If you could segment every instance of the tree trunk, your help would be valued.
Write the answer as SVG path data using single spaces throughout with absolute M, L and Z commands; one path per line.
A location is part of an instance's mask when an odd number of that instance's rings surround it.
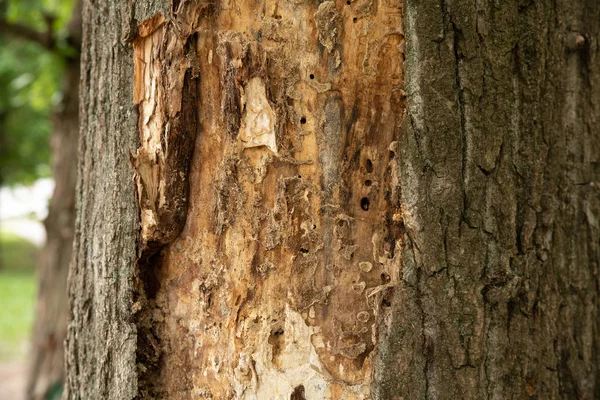
M 583 0 L 547 4 L 517 1 L 480 4 L 407 0 L 208 2 L 172 0 L 84 6 L 81 107 L 82 112 L 76 238 L 69 287 L 71 318 L 67 341 L 67 398 L 413 399 L 428 398 L 600 398 L 599 266 L 600 260 L 600 59 L 600 4 Z
M 32 399 L 48 399 L 54 392 L 59 394 L 64 382 L 64 342 L 66 335 L 69 311 L 66 287 L 74 234 L 75 214 L 75 191 L 77 172 L 77 145 L 79 134 L 78 110 L 79 106 L 79 80 L 80 66 L 78 53 L 81 42 L 81 3 L 74 8 L 72 17 L 67 30 L 68 40 L 76 52 L 73 56 L 64 59 L 65 67 L 62 88 L 62 101 L 52 115 L 54 129 L 51 137 L 53 175 L 55 180 L 55 189 L 48 208 L 48 215 L 45 222 L 47 240 L 41 255 L 37 276 L 38 286 L 38 294 L 34 328 L 31 343 L 30 367 L 27 388 L 27 398 Z

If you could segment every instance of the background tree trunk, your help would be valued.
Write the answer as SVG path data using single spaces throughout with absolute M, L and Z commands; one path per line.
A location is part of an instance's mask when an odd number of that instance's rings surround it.
M 67 398 L 419 399 L 424 398 L 596 398 L 600 396 L 599 355 L 600 167 L 600 69 L 598 65 L 600 6 L 590 0 L 547 4 L 512 1 L 482 4 L 414 0 L 281 2 L 267 0 L 256 4 L 240 1 L 214 3 L 188 2 L 85 5 L 82 68 L 82 112 L 76 238 L 69 287 L 71 318 L 67 341 Z
M 79 49 L 81 42 L 81 2 L 74 7 L 72 17 L 67 30 L 67 42 L 73 49 L 74 54 L 64 59 L 65 67 L 62 86 L 62 100 L 52 116 L 54 128 L 51 139 L 53 176 L 55 180 L 55 189 L 48 208 L 48 215 L 45 222 L 47 240 L 41 255 L 37 276 L 38 286 L 38 295 L 34 327 L 31 344 L 30 367 L 27 388 L 28 399 L 47 399 L 59 394 L 64 383 L 64 349 L 69 311 L 66 287 L 67 278 L 72 251 L 75 217 L 75 190 L 77 171 L 77 146 L 79 135 L 79 74 L 80 70 Z

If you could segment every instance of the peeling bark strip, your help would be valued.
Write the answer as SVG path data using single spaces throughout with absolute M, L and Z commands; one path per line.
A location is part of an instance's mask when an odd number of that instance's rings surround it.
M 190 163 L 198 128 L 199 103 L 198 81 L 199 74 L 195 34 L 198 21 L 207 4 L 198 2 L 184 2 L 173 10 L 173 18 L 168 22 L 161 13 L 138 24 L 138 37 L 133 41 L 134 55 L 134 102 L 139 108 L 139 133 L 141 145 L 136 154 L 131 156 L 135 171 L 141 227 L 138 268 L 139 283 L 134 310 L 137 314 L 138 339 L 137 350 L 139 397 L 155 397 L 157 393 L 155 386 L 162 350 L 160 344 L 161 331 L 159 314 L 154 299 L 159 284 L 158 277 L 162 262 L 161 250 L 179 235 L 186 221 L 188 207 Z
M 186 2 L 187 12 L 174 12 L 170 23 L 160 16 L 142 22 L 134 45 L 136 57 L 135 99 L 139 105 L 142 145 L 135 160 L 140 197 L 143 245 L 157 243 L 163 249 L 139 266 L 146 299 L 139 314 L 138 355 L 143 396 L 159 398 L 320 399 L 368 399 L 370 395 L 380 324 L 386 319 L 402 270 L 403 229 L 398 176 L 397 143 L 405 108 L 403 54 L 402 7 L 400 1 L 388 0 L 380 3 L 278 2 L 266 0 L 256 4 L 244 1 L 219 4 L 209 18 L 186 18 L 194 23 L 183 25 L 178 20 L 201 7 L 195 2 Z M 179 99 L 197 106 L 202 139 L 196 142 L 190 172 L 189 210 L 184 230 L 165 211 L 176 212 L 168 205 L 186 204 L 179 187 L 168 190 L 169 179 L 180 179 L 164 170 L 173 138 L 181 132 L 172 132 Z M 194 94 L 182 80 L 193 59 L 202 75 Z M 197 31 L 196 42 L 184 40 Z
M 183 227 L 187 214 L 189 187 L 189 166 L 196 136 L 198 111 L 197 88 L 198 66 L 195 53 L 194 22 L 204 7 L 198 6 L 193 10 L 188 6 L 183 10 L 187 13 L 184 22 L 167 22 L 160 13 L 138 25 L 138 37 L 133 41 L 134 53 L 134 103 L 139 106 L 139 125 L 141 146 L 132 160 L 136 172 L 135 177 L 138 194 L 138 202 L 141 213 L 141 254 L 149 248 L 152 252 L 175 239 Z

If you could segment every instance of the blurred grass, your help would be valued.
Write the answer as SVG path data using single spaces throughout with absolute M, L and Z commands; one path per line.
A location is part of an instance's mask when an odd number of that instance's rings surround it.
M 6 361 L 23 360 L 26 355 L 29 338 L 31 332 L 34 316 L 36 283 L 35 274 L 35 265 L 39 250 L 34 244 L 16 235 L 0 231 L 0 361 Z
M 33 243 L 13 233 L 0 231 L 0 271 L 3 272 L 30 273 L 34 273 L 39 250 Z

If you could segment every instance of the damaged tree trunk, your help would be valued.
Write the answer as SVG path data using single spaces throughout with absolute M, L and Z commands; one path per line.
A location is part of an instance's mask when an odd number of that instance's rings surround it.
M 599 269 L 600 261 L 600 67 L 599 59 L 600 5 L 584 0 L 547 5 L 510 2 L 482 4 L 405 0 L 210 2 L 172 0 L 84 6 L 84 39 L 82 61 L 82 123 L 75 250 L 69 283 L 71 319 L 67 341 L 67 398 L 413 399 L 428 398 L 594 398 L 600 396 Z

